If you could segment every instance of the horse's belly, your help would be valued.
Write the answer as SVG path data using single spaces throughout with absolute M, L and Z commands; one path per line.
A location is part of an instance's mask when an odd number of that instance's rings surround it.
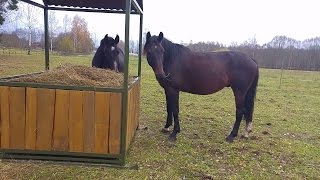
M 215 83 L 211 81 L 212 82 L 208 81 L 207 82 L 197 81 L 199 82 L 195 82 L 191 83 L 182 89 L 181 90 L 181 91 L 191 93 L 193 94 L 206 95 L 214 93 L 222 89 L 227 86 L 228 86 L 227 83 L 223 82 L 215 82 Z

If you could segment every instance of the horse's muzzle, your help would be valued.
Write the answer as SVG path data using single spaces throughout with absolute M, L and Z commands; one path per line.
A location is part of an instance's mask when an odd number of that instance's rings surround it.
M 166 78 L 169 77 L 163 74 L 156 74 L 156 78 L 159 83 L 162 87 L 166 87 L 169 86 L 169 80 Z

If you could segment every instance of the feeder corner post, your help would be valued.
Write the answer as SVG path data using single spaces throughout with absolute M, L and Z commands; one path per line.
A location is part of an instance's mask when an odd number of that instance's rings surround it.
M 44 32 L 45 30 L 44 34 L 45 38 L 44 37 L 45 41 L 45 70 L 49 70 L 49 43 L 48 39 L 49 39 L 48 33 L 49 35 L 48 20 L 48 7 L 46 6 L 42 9 L 44 9 Z
M 140 79 L 141 77 L 141 71 L 142 55 L 142 37 L 143 21 L 143 15 L 141 12 L 140 16 L 140 20 L 139 33 L 139 50 L 138 61 L 139 59 L 138 66 L 138 75 Z
M 131 5 L 131 1 L 133 0 L 126 0 L 125 22 L 125 51 L 124 78 L 123 84 L 122 99 L 122 109 L 121 128 L 121 145 L 120 150 L 121 158 L 120 163 L 121 165 L 125 165 L 126 153 L 126 144 L 127 138 L 126 140 L 127 130 L 127 119 L 128 99 L 128 87 L 129 61 L 129 35 L 130 23 Z

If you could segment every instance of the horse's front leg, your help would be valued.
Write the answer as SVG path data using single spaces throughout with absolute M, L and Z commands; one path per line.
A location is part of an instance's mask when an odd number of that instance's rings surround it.
M 165 88 L 166 101 L 166 105 L 167 115 L 166 123 L 164 127 L 161 131 L 161 132 L 166 133 L 170 132 L 170 131 L 169 127 L 171 126 L 173 122 L 173 117 L 172 104 L 171 100 L 172 101 L 170 97 L 170 90 L 166 90 Z
M 180 133 L 179 116 L 179 91 L 172 89 L 170 92 L 170 97 L 169 95 L 170 103 L 170 107 L 172 110 L 173 117 L 174 121 L 174 128 L 172 133 L 170 134 L 169 139 L 171 141 L 176 141 L 176 137 L 178 133 Z
M 114 63 L 113 62 L 115 72 L 119 73 L 117 72 L 119 72 L 118 65 L 118 64 L 115 60 Z

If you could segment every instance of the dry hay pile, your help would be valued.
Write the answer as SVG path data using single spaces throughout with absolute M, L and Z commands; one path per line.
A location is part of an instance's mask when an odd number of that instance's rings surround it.
M 54 69 L 46 71 L 44 73 L 26 76 L 7 80 L 13 82 L 20 82 L 41 83 L 46 84 L 67 85 L 83 86 L 104 87 L 121 87 L 123 84 L 123 73 L 119 73 L 106 69 L 85 66 L 79 65 L 65 64 Z M 133 79 L 129 77 L 129 83 L 131 83 Z

